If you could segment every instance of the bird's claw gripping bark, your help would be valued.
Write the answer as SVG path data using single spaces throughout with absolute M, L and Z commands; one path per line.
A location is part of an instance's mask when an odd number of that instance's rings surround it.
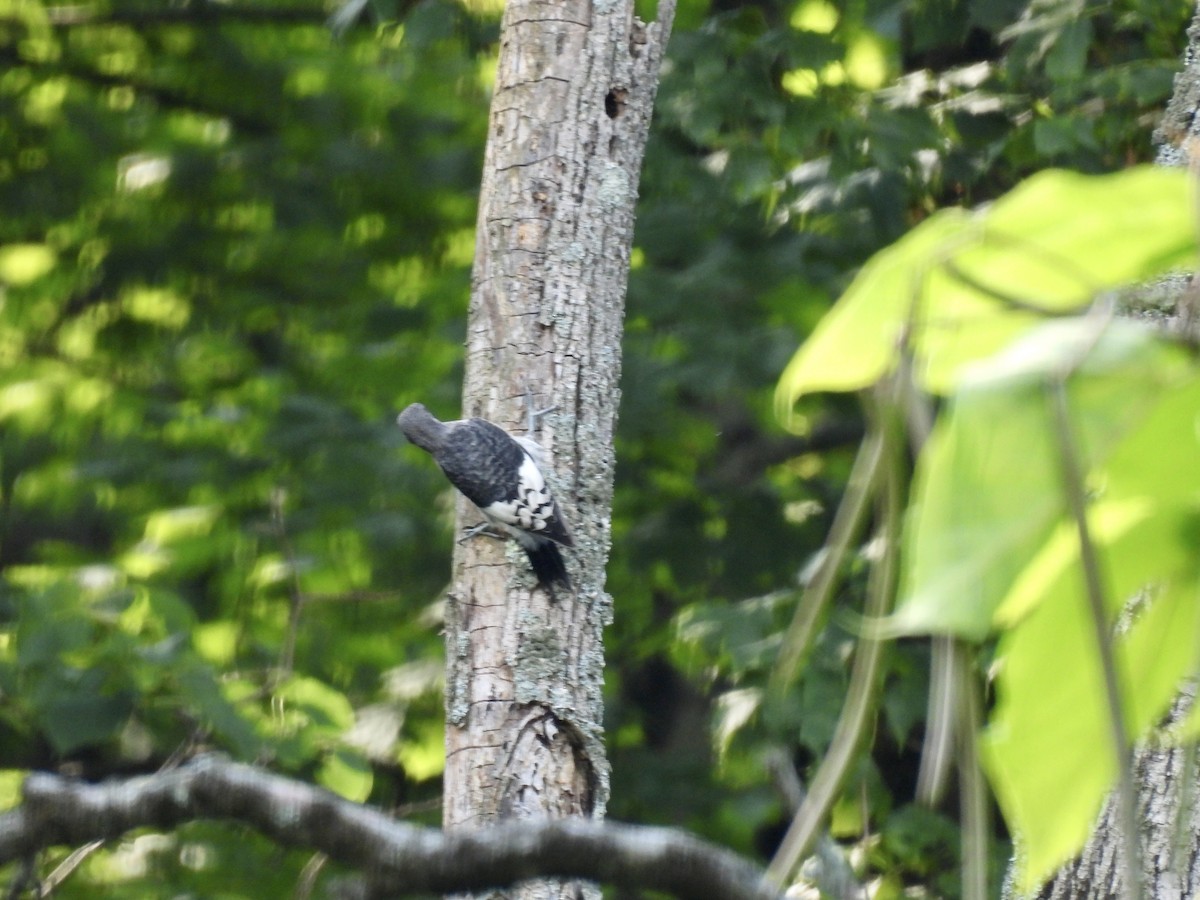
M 492 538 L 498 540 L 505 540 L 505 536 L 499 533 L 487 522 L 481 522 L 474 525 L 464 528 L 462 534 L 456 543 L 462 544 L 471 539 L 478 536 L 482 536 Z

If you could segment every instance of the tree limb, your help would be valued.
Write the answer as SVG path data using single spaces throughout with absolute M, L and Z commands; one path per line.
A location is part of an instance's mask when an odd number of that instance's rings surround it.
M 237 820 L 281 844 L 317 850 L 346 865 L 367 871 L 375 895 L 460 892 L 502 887 L 533 877 L 573 877 L 665 892 L 696 900 L 779 900 L 780 894 L 769 886 L 758 869 L 734 853 L 675 830 L 570 819 L 511 822 L 479 830 L 443 835 L 440 831 L 391 820 L 379 811 L 346 801 L 324 790 L 209 754 L 171 771 L 94 785 L 44 773 L 32 773 L 24 783 L 24 805 L 0 816 L 0 865 L 25 858 L 46 847 L 115 838 L 137 827 L 169 828 L 194 819 Z

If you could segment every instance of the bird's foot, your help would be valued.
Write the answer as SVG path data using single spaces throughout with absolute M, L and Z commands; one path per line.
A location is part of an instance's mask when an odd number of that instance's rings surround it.
M 491 525 L 486 522 L 480 522 L 475 525 L 464 528 L 462 534 L 456 543 L 462 544 L 471 539 L 478 536 L 482 536 L 504 541 L 505 536 L 492 529 Z

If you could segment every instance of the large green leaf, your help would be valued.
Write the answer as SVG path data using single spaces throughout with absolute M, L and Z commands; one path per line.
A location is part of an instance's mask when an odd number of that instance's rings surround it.
M 944 247 L 965 231 L 971 218 L 963 210 L 949 209 L 940 211 L 892 245 L 870 259 L 828 315 L 822 319 L 810 339 L 801 346 L 784 371 L 775 400 L 784 416 L 801 394 L 824 390 L 843 391 L 860 389 L 875 382 L 894 365 L 897 338 L 925 287 L 924 280 Z
M 941 210 L 870 261 L 786 367 L 776 393 L 777 411 L 786 422 L 797 399 L 813 391 L 864 389 L 895 367 L 904 334 L 908 333 L 917 359 L 916 375 L 924 388 L 940 394 L 952 390 L 967 365 L 993 354 L 1034 322 L 1038 313 L 1059 314 L 1085 308 L 1100 293 L 1190 262 L 1196 251 L 1190 176 L 1182 170 L 1138 167 L 1110 176 L 1086 176 L 1063 171 L 1047 171 L 1032 177 L 995 203 L 970 214 L 957 210 Z
M 1051 573 L 1075 566 L 1079 555 L 1067 529 L 1055 537 L 1062 525 L 1063 501 L 1058 444 L 1046 389 L 1067 360 L 1094 345 L 1067 385 L 1072 422 L 1083 456 L 1082 468 L 1096 476 L 1120 442 L 1134 434 L 1139 423 L 1153 430 L 1163 416 L 1150 416 L 1155 399 L 1176 409 L 1179 395 L 1189 383 L 1190 364 L 1182 352 L 1157 339 L 1152 329 L 1126 321 L 1113 322 L 1099 335 L 1094 322 L 1085 318 L 1047 322 L 987 363 L 972 367 L 934 431 L 917 465 L 913 508 L 906 528 L 900 600 L 890 626 L 899 633 L 952 633 L 979 640 L 991 630 L 1002 603 L 1008 621 L 1037 603 Z M 1101 544 L 1122 534 L 1119 521 L 1096 535 Z M 1143 502 L 1169 504 L 1176 493 L 1172 487 L 1169 494 Z M 1134 590 L 1139 582 L 1121 579 L 1122 590 Z M 1136 578 L 1154 574 L 1143 566 Z
M 127 722 L 134 706 L 132 693 L 127 690 L 112 690 L 106 683 L 105 673 L 98 670 L 82 670 L 64 666 L 44 674 L 29 691 L 29 700 L 33 704 L 36 718 L 57 753 L 65 755 L 90 745 L 103 743 L 113 738 Z
M 1097 549 L 1110 622 L 1139 590 L 1147 596 L 1115 642 L 1127 733 L 1138 738 L 1162 719 L 1183 680 L 1195 672 L 1200 628 L 1200 563 L 1194 554 L 1200 516 L 1200 469 L 1194 465 L 1200 441 L 1200 374 L 1186 354 L 1136 323 L 1116 321 L 1098 336 L 1091 321 L 1049 323 L 965 379 L 918 465 L 918 506 L 908 534 L 904 594 L 893 625 L 902 631 L 947 631 L 978 639 L 995 628 L 1006 629 L 998 648 L 997 705 L 982 743 L 983 758 L 1008 823 L 1021 842 L 1019 878 L 1028 890 L 1081 847 L 1116 773 L 1109 716 L 1083 579 L 1075 523 L 1063 515 L 1057 442 L 1045 387 L 1092 334 L 1096 346 L 1067 383 L 1070 414 L 1090 492 L 1088 532 Z
M 1082 847 L 1115 777 L 1116 769 L 1102 675 L 1086 604 L 1078 591 L 1052 596 L 1002 638 L 998 650 L 997 706 L 980 743 L 982 759 L 1008 824 L 1018 839 L 1018 883 L 1027 892 Z M 1119 639 L 1117 648 L 1131 736 L 1154 720 L 1168 705 L 1181 679 L 1195 669 L 1195 635 L 1200 624 L 1195 582 L 1159 592 L 1149 607 Z

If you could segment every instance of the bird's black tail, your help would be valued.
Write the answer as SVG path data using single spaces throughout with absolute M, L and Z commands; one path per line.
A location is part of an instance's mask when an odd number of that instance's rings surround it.
M 559 546 L 554 542 L 544 539 L 539 541 L 533 546 L 524 546 L 539 584 L 545 588 L 554 596 L 554 586 L 558 584 L 569 590 L 571 583 Z

